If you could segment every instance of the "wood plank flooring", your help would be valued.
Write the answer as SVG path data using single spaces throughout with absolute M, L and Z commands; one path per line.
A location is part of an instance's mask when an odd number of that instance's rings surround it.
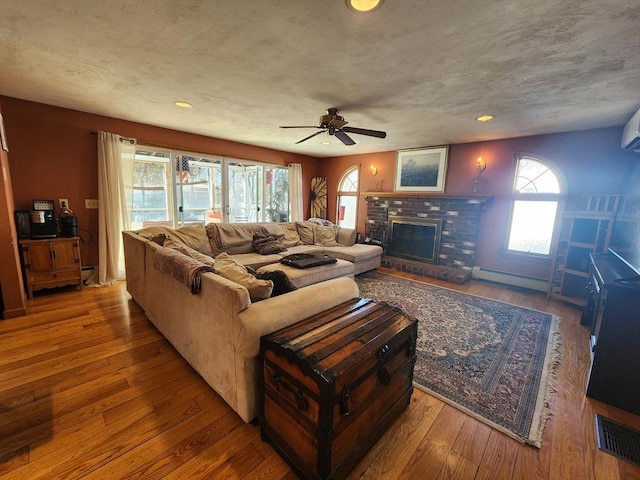
M 121 284 L 40 295 L 28 302 L 29 316 L 0 321 L 0 478 L 7 480 L 70 478 L 101 479 L 296 479 L 295 475 L 269 445 L 261 441 L 258 424 L 245 424 L 202 380 L 155 329 Z M 462 286 L 415 277 L 419 280 L 560 315 L 562 342 L 557 391 L 551 402 L 553 414 L 545 428 L 541 450 L 525 446 L 417 389 L 408 408 L 352 472 L 350 479 L 547 479 L 640 480 L 640 469 L 597 449 L 593 419 L 596 412 L 639 429 L 640 418 L 584 397 L 589 361 L 587 329 L 579 325 L 579 309 L 546 299 L 546 295 L 520 292 L 486 282 L 471 281 Z

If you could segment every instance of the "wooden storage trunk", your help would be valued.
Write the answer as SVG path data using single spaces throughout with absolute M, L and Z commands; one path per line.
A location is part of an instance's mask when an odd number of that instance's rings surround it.
M 417 335 L 417 320 L 409 317 L 398 308 L 382 302 L 357 298 L 261 338 L 261 370 L 260 375 L 261 401 L 259 417 L 263 441 L 268 440 L 301 477 L 311 479 L 342 479 L 348 474 L 410 402 Z

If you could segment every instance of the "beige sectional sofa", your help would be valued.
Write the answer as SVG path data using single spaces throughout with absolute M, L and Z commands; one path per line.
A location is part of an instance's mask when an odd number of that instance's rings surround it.
M 377 246 L 353 244 L 356 232 L 334 228 L 336 245 L 325 246 L 332 243 L 330 239 L 304 236 L 319 231 L 311 222 L 293 222 L 286 224 L 213 224 L 206 226 L 190 226 L 173 229 L 165 227 L 150 227 L 144 230 L 123 232 L 127 288 L 133 299 L 144 309 L 146 316 L 217 393 L 248 423 L 257 416 L 258 372 L 258 356 L 261 336 L 337 305 L 359 295 L 353 275 L 379 266 L 382 249 Z M 234 262 L 257 269 L 268 266 L 272 271 L 284 255 L 308 251 L 324 251 L 342 260 L 340 272 L 328 274 L 331 279 L 318 278 L 312 283 L 287 293 L 258 301 L 252 301 L 247 287 L 217 273 L 207 272 L 202 274 L 199 283 L 199 293 L 195 294 L 175 277 L 153 266 L 158 253 L 179 246 L 181 252 L 215 265 L 214 257 L 226 253 Z M 252 250 L 250 241 L 257 232 L 277 237 L 288 249 L 275 254 L 263 255 Z M 326 235 L 328 230 L 324 229 L 319 235 Z

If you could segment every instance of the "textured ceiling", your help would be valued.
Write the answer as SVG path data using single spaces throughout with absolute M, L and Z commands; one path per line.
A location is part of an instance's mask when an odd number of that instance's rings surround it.
M 322 157 L 623 125 L 640 106 L 640 0 L 433 0 L 387 0 L 375 13 L 358 15 L 348 10 L 342 0 L 226 0 L 192 1 L 0 0 L 0 94 L 12 97 L 286 151 Z M 316 125 L 328 107 L 338 107 L 350 126 L 387 131 L 387 139 L 351 135 L 357 144 L 349 147 L 325 133 L 299 145 L 294 143 L 315 130 L 279 129 L 278 125 Z M 193 103 L 193 109 L 183 110 L 172 105 L 177 99 Z M 493 122 L 479 123 L 474 117 L 487 113 L 495 115 Z

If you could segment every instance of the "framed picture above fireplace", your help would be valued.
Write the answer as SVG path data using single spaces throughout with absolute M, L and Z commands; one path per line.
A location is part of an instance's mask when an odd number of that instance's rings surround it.
M 395 185 L 395 191 L 402 192 L 444 192 L 448 155 L 448 146 L 439 146 L 435 147 L 419 148 L 414 149 L 398 150 L 397 155 L 397 159 Z

